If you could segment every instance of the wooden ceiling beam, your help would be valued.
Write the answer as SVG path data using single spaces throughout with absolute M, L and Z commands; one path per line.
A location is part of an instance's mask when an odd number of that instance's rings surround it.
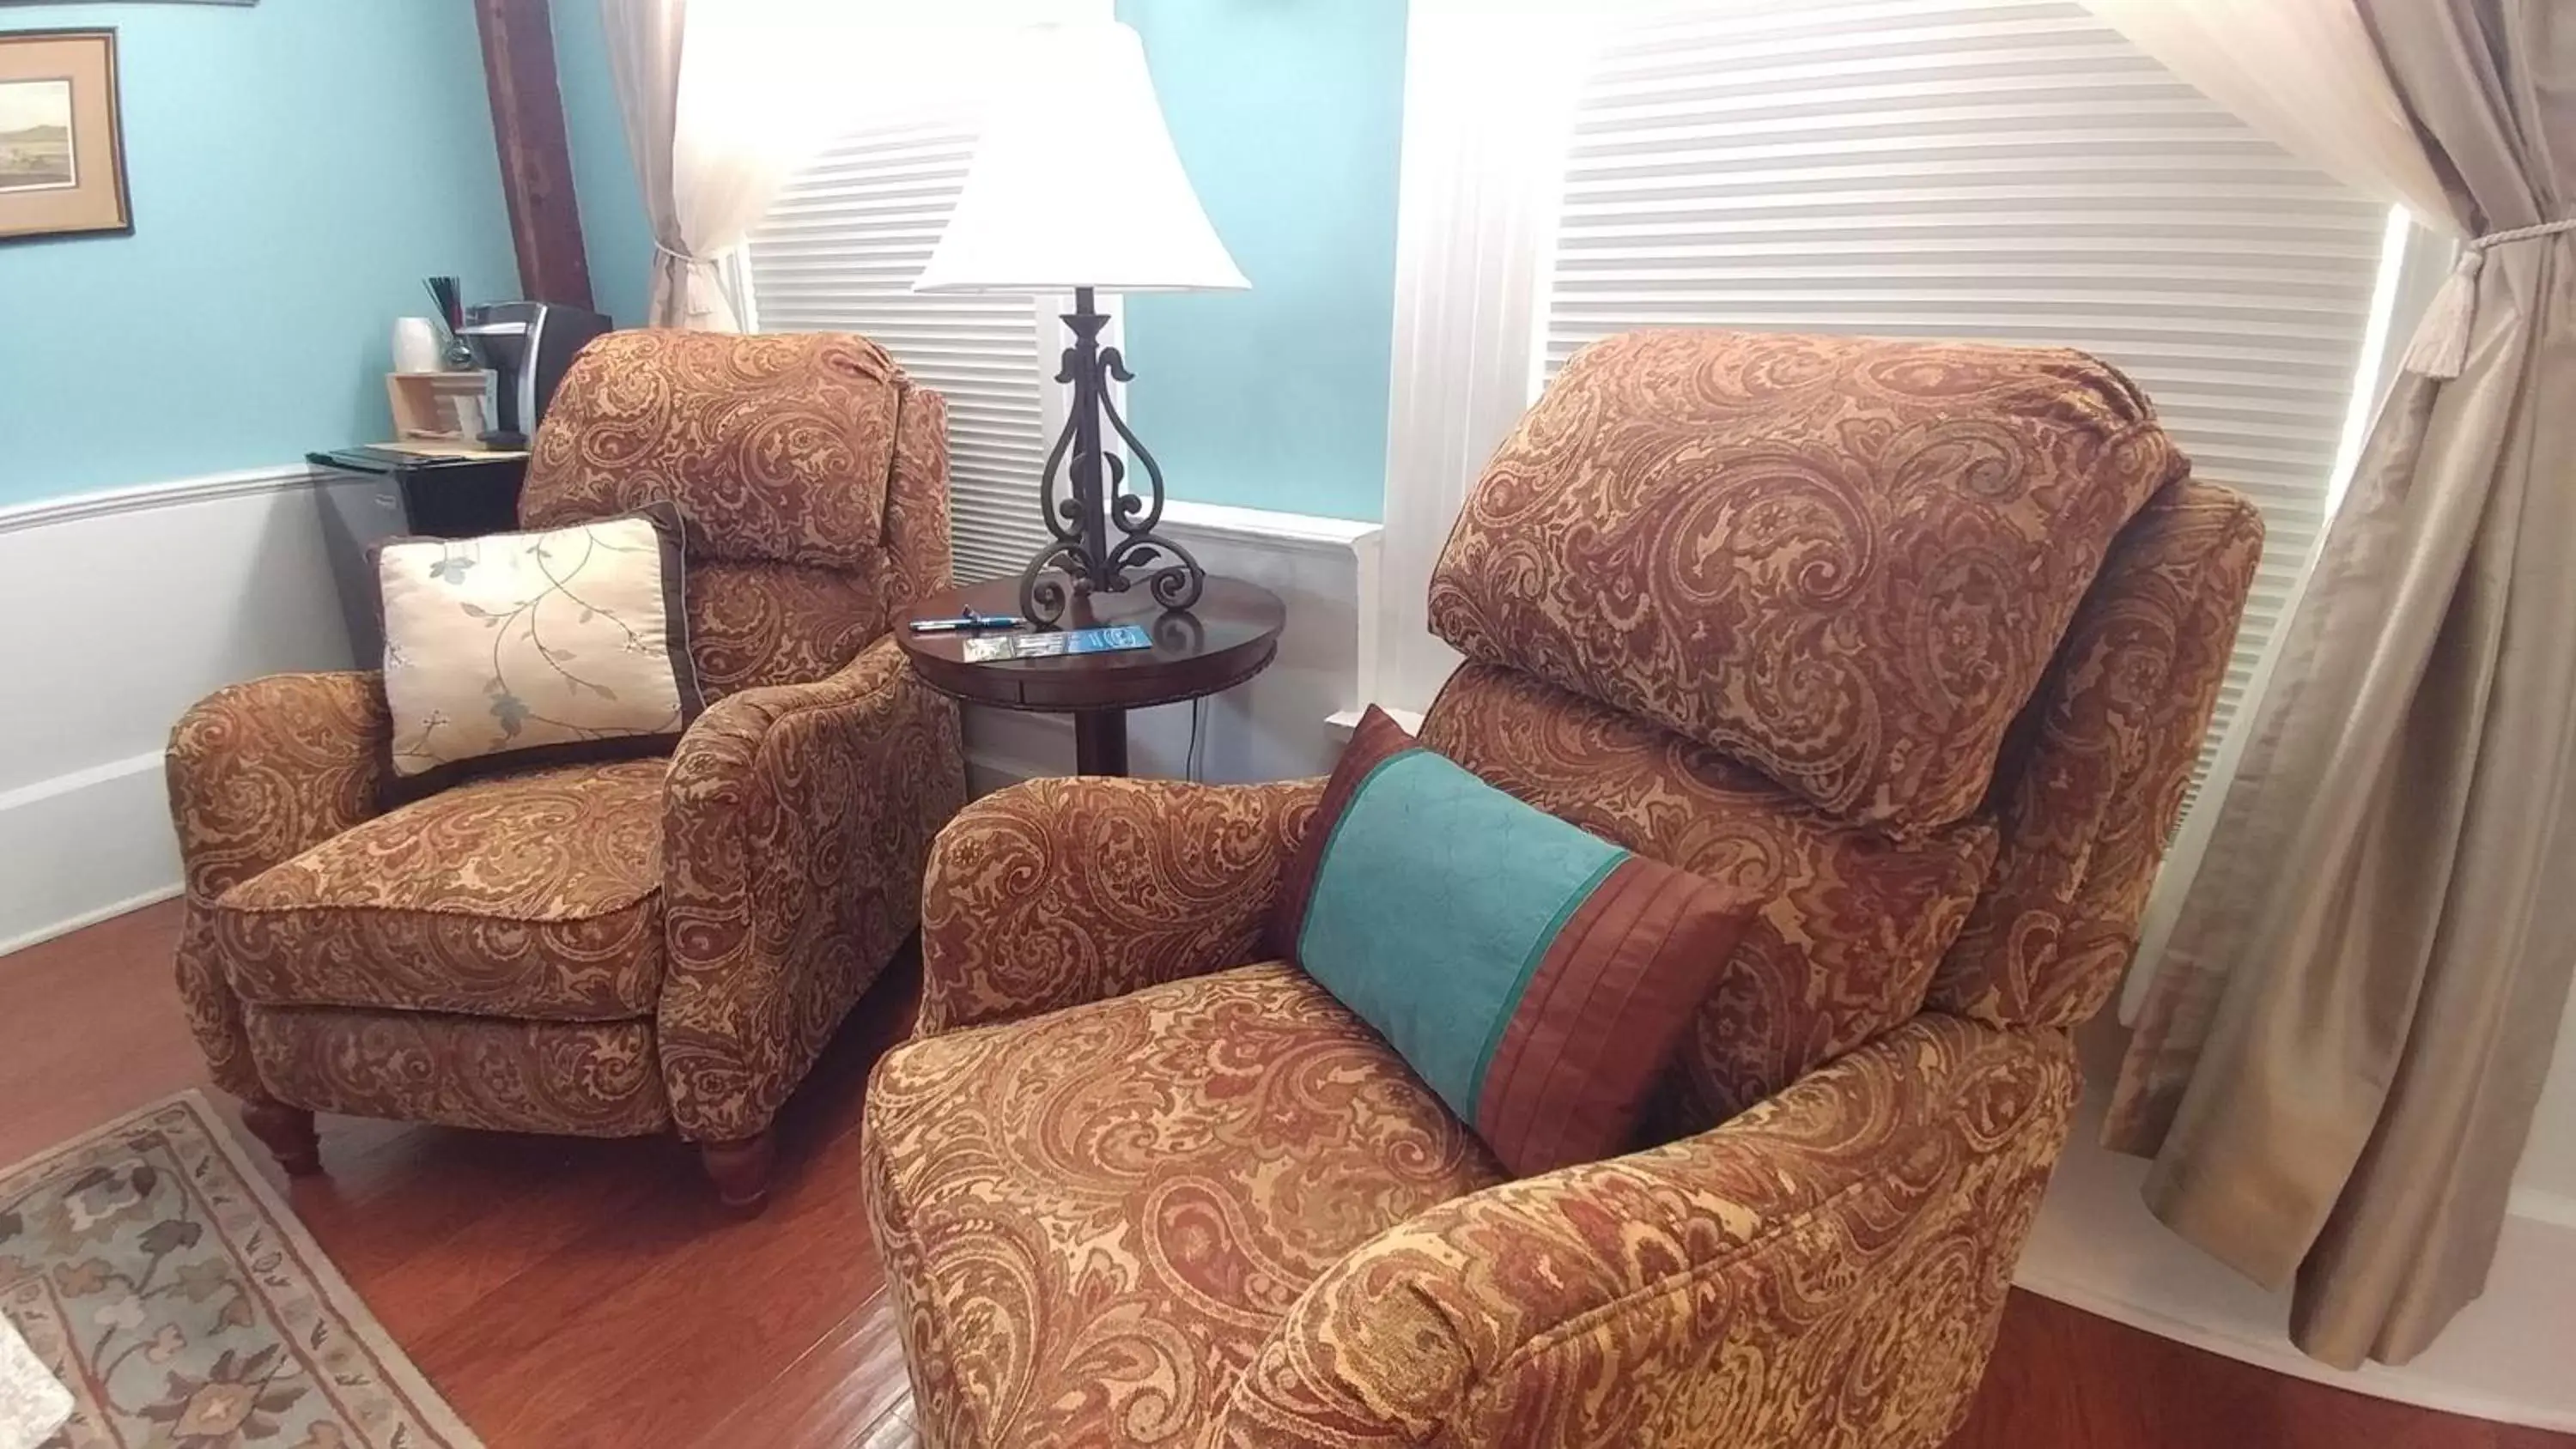
M 501 174 L 523 293 L 528 299 L 586 308 L 594 306 L 558 81 L 548 0 L 474 0 Z

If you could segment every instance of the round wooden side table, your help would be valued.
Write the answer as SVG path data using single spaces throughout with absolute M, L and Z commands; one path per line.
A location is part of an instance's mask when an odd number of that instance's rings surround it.
M 895 622 L 895 635 L 916 670 L 929 685 L 960 700 L 1010 709 L 1073 715 L 1079 774 L 1124 776 L 1128 772 L 1126 710 L 1199 698 L 1249 680 L 1274 659 L 1285 610 L 1278 596 L 1253 583 L 1210 575 L 1200 599 L 1191 609 L 1167 613 L 1146 590 L 1076 595 L 1060 625 L 1067 630 L 1135 623 L 1153 637 L 1153 647 L 1077 655 L 968 663 L 962 652 L 967 633 L 914 633 L 908 626 L 913 619 L 958 617 L 969 609 L 988 616 L 1017 613 L 1018 582 L 1007 578 L 945 591 L 919 600 Z

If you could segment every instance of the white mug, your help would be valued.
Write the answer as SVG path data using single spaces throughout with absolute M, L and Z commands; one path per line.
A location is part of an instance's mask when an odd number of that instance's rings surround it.
M 443 347 L 435 322 L 427 317 L 401 317 L 395 321 L 392 339 L 393 369 L 400 374 L 444 371 Z

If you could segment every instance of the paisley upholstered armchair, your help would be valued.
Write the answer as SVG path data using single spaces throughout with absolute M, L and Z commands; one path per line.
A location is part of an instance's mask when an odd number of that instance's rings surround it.
M 2078 1097 L 2068 1028 L 2098 1009 L 2127 955 L 2162 840 L 2177 814 L 2261 546 L 2259 519 L 2240 498 L 2196 483 L 2128 381 L 2078 353 L 1703 333 L 1615 337 L 1577 355 L 1499 453 L 1462 514 L 1430 586 L 1432 627 L 1467 657 L 1425 719 L 1421 741 L 1527 801 L 1646 855 L 1759 890 L 1767 899 L 1721 974 L 1637 1152 L 1514 1181 L 1382 1041 L 1289 963 L 1264 958 L 1262 931 L 1320 782 L 1230 787 L 1089 779 L 1033 782 L 978 801 L 941 835 L 928 870 L 920 1037 L 880 1062 L 866 1105 L 870 1195 L 925 1434 L 937 1446 L 1934 1446 L 1957 1426 L 1984 1368 L 2015 1260 Z
M 614 333 L 589 346 L 564 380 L 535 442 L 519 512 L 531 529 L 581 522 L 667 499 L 683 513 L 688 647 L 708 705 L 668 757 L 538 768 L 470 781 L 391 809 L 385 692 L 372 672 L 273 676 L 215 693 L 180 720 L 169 747 L 169 787 L 187 880 L 180 991 L 213 1075 L 292 1173 L 318 1170 L 313 1110 L 511 1130 L 618 1137 L 672 1130 L 697 1145 L 728 1202 L 756 1205 L 766 1185 L 772 1118 L 848 1009 L 914 928 L 928 841 L 965 798 L 955 707 L 912 678 L 887 630 L 903 605 L 949 579 L 945 406 L 861 337 L 738 337 L 651 331 Z

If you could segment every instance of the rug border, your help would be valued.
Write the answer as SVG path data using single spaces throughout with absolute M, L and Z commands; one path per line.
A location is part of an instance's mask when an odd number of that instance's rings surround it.
M 467 1425 L 401 1346 L 392 1339 L 373 1310 L 355 1290 L 231 1130 L 223 1115 L 201 1089 L 193 1086 L 173 1092 L 0 1169 L 0 1179 L 31 1170 L 93 1138 L 100 1137 L 175 1104 L 185 1104 L 283 1236 L 290 1241 L 319 1290 L 339 1308 L 350 1329 L 373 1354 L 386 1375 L 413 1399 L 427 1428 L 448 1440 L 448 1449 L 487 1449 L 479 1435 Z

